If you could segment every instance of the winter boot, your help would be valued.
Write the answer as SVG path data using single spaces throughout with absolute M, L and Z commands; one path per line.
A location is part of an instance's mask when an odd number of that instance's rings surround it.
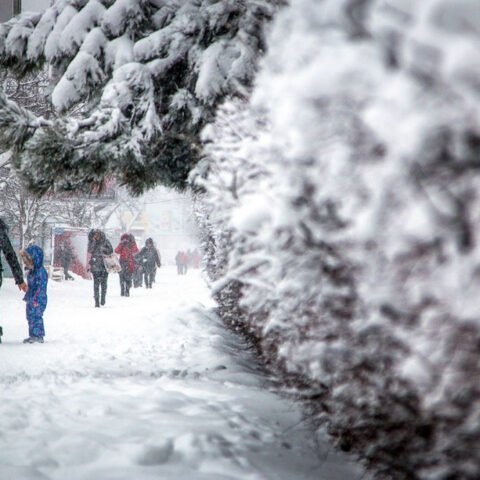
M 40 343 L 44 343 L 44 341 L 43 337 L 39 336 L 31 336 L 23 340 L 23 343 L 26 344 Z

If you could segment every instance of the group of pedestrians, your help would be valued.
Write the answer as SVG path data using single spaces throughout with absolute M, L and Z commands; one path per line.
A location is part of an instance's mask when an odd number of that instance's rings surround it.
M 96 229 L 90 231 L 88 238 L 89 268 L 93 278 L 93 282 L 95 307 L 105 306 L 109 272 L 115 271 L 119 273 L 121 296 L 129 297 L 132 284 L 135 288 L 141 286 L 144 280 L 145 287 L 151 289 L 155 279 L 156 271 L 161 265 L 160 256 L 152 238 L 148 238 L 145 242 L 145 246 L 139 250 L 133 235 L 128 233 L 122 234 L 118 245 L 114 250 L 111 243 L 106 237 L 103 231 Z M 119 261 L 118 270 L 110 269 L 105 259 L 114 253 L 118 254 Z
M 177 275 L 185 275 L 187 272 L 189 267 L 195 268 L 199 268 L 200 262 L 200 255 L 197 249 L 191 251 L 190 249 L 186 251 L 178 251 L 175 257 L 175 261 L 177 268 Z
M 147 239 L 144 246 L 139 250 L 133 235 L 128 233 L 122 234 L 119 243 L 115 249 L 102 230 L 92 229 L 88 235 L 88 269 L 91 273 L 93 278 L 93 289 L 95 308 L 105 305 L 107 292 L 109 272 L 115 271 L 119 273 L 121 296 L 129 297 L 132 285 L 139 288 L 145 282 L 145 287 L 151 289 L 154 282 L 157 268 L 161 267 L 160 255 L 152 238 Z M 27 283 L 24 279 L 23 271 L 8 236 L 8 229 L 5 223 L 0 218 L 0 250 L 4 255 L 9 265 L 18 288 L 25 293 L 23 300 L 26 302 L 26 314 L 29 330 L 29 336 L 25 338 L 24 343 L 43 343 L 45 334 L 43 316 L 48 300 L 47 292 L 48 276 L 47 272 L 43 265 L 43 250 L 37 245 L 31 245 L 19 252 L 27 273 Z M 176 259 L 178 271 L 185 274 L 189 265 L 199 268 L 198 251 L 185 253 L 178 252 Z M 66 244 L 62 244 L 60 256 L 65 279 L 73 279 L 68 272 L 68 268 L 73 256 L 71 248 Z M 2 266 L 0 261 L 0 288 L 2 284 Z M 106 259 L 111 259 L 113 263 L 109 263 Z

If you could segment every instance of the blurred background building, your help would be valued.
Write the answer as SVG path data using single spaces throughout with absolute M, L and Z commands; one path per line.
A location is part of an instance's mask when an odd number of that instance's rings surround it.
M 104 228 L 113 241 L 117 241 L 122 233 L 128 232 L 134 235 L 139 246 L 143 246 L 147 238 L 153 238 L 160 252 L 163 264 L 174 264 L 174 259 L 178 251 L 192 249 L 197 247 L 196 232 L 191 200 L 188 195 L 179 193 L 173 190 L 160 187 L 135 200 L 135 209 L 122 211 L 119 216 L 112 216 Z

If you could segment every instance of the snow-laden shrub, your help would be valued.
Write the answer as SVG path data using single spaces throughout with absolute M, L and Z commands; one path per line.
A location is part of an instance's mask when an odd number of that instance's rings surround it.
M 480 102 L 478 50 L 480 43 L 480 4 L 475 0 L 426 0 L 420 3 L 407 0 L 295 0 L 277 18 L 269 40 L 269 49 L 250 104 L 242 107 L 227 105 L 205 135 L 208 158 L 198 173 L 206 193 L 201 201 L 212 232 L 221 232 L 212 247 L 220 266 L 213 285 L 218 293 L 235 281 L 235 298 L 249 330 L 259 337 L 266 355 L 283 370 L 309 380 L 317 399 L 318 417 L 344 448 L 357 451 L 388 478 L 471 479 L 480 477 L 480 452 L 474 446 L 480 442 L 480 272 L 480 173 Z
M 195 206 L 197 220 L 203 241 L 204 261 L 213 283 L 213 292 L 218 302 L 223 319 L 235 329 L 249 330 L 256 325 L 246 323 L 240 299 L 241 292 L 246 286 L 247 277 L 254 279 L 248 272 L 255 272 L 265 267 L 267 263 L 264 252 L 251 242 L 249 233 L 231 230 L 230 221 L 234 217 L 241 222 L 244 217 L 250 225 L 244 225 L 248 232 L 261 226 L 263 220 L 268 214 L 266 205 L 256 205 L 255 212 L 242 212 L 238 210 L 240 199 L 257 196 L 263 203 L 264 198 L 256 194 L 260 190 L 268 189 L 268 168 L 261 165 L 257 157 L 262 154 L 258 146 L 258 134 L 266 127 L 259 116 L 247 111 L 243 102 L 238 101 L 234 103 L 228 103 L 220 108 L 215 121 L 204 130 L 203 135 L 205 158 L 192 173 L 191 180 L 197 191 Z

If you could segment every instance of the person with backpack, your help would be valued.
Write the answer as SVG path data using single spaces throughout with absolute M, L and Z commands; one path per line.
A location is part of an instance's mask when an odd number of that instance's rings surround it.
M 43 315 L 47 305 L 47 293 L 48 275 L 43 265 L 44 254 L 42 249 L 36 245 L 31 245 L 20 252 L 24 264 L 28 271 L 27 280 L 28 284 L 28 288 L 24 298 L 26 302 L 26 314 L 29 330 L 29 336 L 23 340 L 23 343 L 44 343 L 45 330 L 44 328 Z
M 119 255 L 121 270 L 119 274 L 121 291 L 121 296 L 125 296 L 129 297 L 129 294 L 132 283 L 132 275 L 134 274 L 136 266 L 134 256 L 138 252 L 138 248 L 135 239 L 132 234 L 124 233 L 121 237 L 120 242 L 115 249 L 115 253 Z
M 161 267 L 161 262 L 159 253 L 155 246 L 152 238 L 148 238 L 145 243 L 145 245 L 140 251 L 138 255 L 141 264 L 144 272 L 145 286 L 147 288 L 151 288 L 154 281 L 156 270 L 157 267 Z
M 113 248 L 110 242 L 106 237 L 104 232 L 98 229 L 92 229 L 89 233 L 88 238 L 89 270 L 93 276 L 94 286 L 94 299 L 96 308 L 105 305 L 108 280 L 108 272 L 105 266 L 104 257 L 113 253 Z

